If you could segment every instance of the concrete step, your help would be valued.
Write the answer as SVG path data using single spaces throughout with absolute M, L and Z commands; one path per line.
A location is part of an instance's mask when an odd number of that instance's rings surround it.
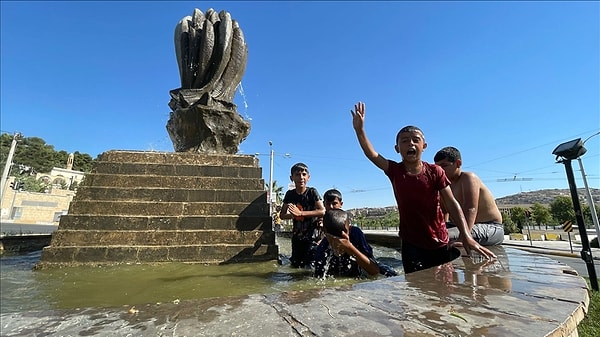
M 250 261 L 262 261 L 271 260 L 277 256 L 278 250 L 276 245 L 265 245 L 251 246 L 236 244 L 218 244 L 204 245 L 198 244 L 196 245 L 161 246 L 79 246 L 59 247 L 49 246 L 44 248 L 44 258 L 36 265 L 34 269 L 44 269 L 48 267 L 83 265 L 94 265 L 128 263 L 149 263 L 172 262 L 206 263 L 210 264 Z
M 248 231 L 255 230 L 272 231 L 272 225 L 271 218 L 267 215 L 262 214 L 257 216 L 243 215 L 219 215 L 183 216 L 162 216 L 161 217 L 132 215 L 128 216 L 112 215 L 68 214 L 62 216 L 60 221 L 59 230 L 77 229 L 86 230 L 189 230 L 215 229 Z
M 266 201 L 267 193 L 264 189 L 256 190 L 224 189 L 205 189 L 199 190 L 187 188 L 139 187 L 140 188 L 110 187 L 105 187 L 92 186 L 81 188 L 77 193 L 77 200 L 83 201 L 86 200 L 111 201 L 119 200 L 169 202 L 251 202 L 257 199 L 261 199 Z
M 186 188 L 200 190 L 216 190 L 214 189 L 229 190 L 233 189 L 242 190 L 264 190 L 264 179 L 259 179 L 220 177 L 175 176 L 149 175 L 121 175 L 109 174 L 91 173 L 86 175 L 82 188 L 89 186 L 94 187 L 116 187 L 137 188 L 144 187 L 148 188 L 152 187 L 157 188 Z
M 197 164 L 183 164 L 179 165 L 156 163 L 123 163 L 99 162 L 94 168 L 93 173 L 104 174 L 162 175 L 171 176 L 188 176 L 211 177 L 259 178 L 262 178 L 262 169 L 258 167 L 248 166 L 201 166 Z
M 156 152 L 140 151 L 112 150 L 103 153 L 98 156 L 96 160 L 97 163 L 109 162 L 116 163 L 148 163 L 174 165 L 185 165 L 218 166 L 242 166 L 259 167 L 257 158 L 253 155 L 208 154 L 192 153 Z
M 107 247 L 118 246 L 157 246 L 204 245 L 213 243 L 236 245 L 248 245 L 252 246 L 257 243 L 270 242 L 274 242 L 275 238 L 274 232 L 226 230 L 158 230 L 154 231 L 132 230 L 60 230 L 55 232 L 52 236 L 51 246 L 57 247 L 68 246 L 103 246 Z
M 70 213 L 78 214 L 99 215 L 121 215 L 166 216 L 188 216 L 211 215 L 235 215 L 260 216 L 268 213 L 268 204 L 256 202 L 250 204 L 246 203 L 200 202 L 162 202 L 140 201 L 129 201 L 125 200 L 117 201 L 80 201 L 78 200 L 71 203 L 69 210 Z

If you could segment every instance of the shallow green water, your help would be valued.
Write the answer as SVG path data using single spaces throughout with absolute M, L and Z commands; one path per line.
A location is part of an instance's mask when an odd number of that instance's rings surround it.
M 80 308 L 89 307 L 111 307 L 180 301 L 192 299 L 254 294 L 261 294 L 344 285 L 367 281 L 347 278 L 319 280 L 313 277 L 311 270 L 291 268 L 287 265 L 280 265 L 275 261 L 222 265 L 213 265 L 170 263 L 155 265 L 124 265 L 100 267 L 74 267 L 32 271 L 33 266 L 39 261 L 41 250 L 27 255 L 5 256 L 0 258 L 1 313 L 35 310 Z M 393 249 L 374 247 L 375 256 L 398 271 L 402 270 L 399 253 Z M 289 244 L 284 240 L 279 240 L 281 254 L 287 254 Z

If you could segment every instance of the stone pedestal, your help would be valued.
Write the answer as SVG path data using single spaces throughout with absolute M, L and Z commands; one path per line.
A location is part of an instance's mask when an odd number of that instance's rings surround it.
M 100 155 L 91 173 L 87 174 L 70 206 L 69 213 L 61 217 L 58 229 L 54 232 L 50 246 L 44 247 L 38 269 L 54 266 L 83 264 L 148 263 L 173 262 L 208 263 L 214 264 L 221 263 L 278 259 L 278 252 L 267 202 L 261 169 L 255 156 L 241 155 L 120 151 L 109 151 Z

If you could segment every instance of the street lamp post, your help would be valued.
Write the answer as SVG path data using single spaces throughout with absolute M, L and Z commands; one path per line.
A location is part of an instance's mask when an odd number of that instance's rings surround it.
M 272 145 L 272 141 L 269 141 L 270 151 L 270 163 L 269 184 L 269 214 L 272 218 L 273 214 L 273 200 L 272 202 L 273 196 L 273 169 L 274 157 L 274 153 Z
M 557 162 L 562 163 L 565 165 L 566 172 L 571 194 L 574 209 L 580 235 L 582 244 L 581 257 L 586 264 L 591 285 L 593 290 L 598 291 L 599 287 L 590 246 L 584 222 L 574 177 L 571 161 L 585 154 L 587 150 L 585 148 L 580 138 L 558 145 L 552 153 L 552 154 L 556 155 Z M 558 160 L 560 156 L 562 159 Z
M 273 176 L 274 168 L 274 158 L 276 154 L 274 150 L 272 145 L 273 145 L 272 141 L 269 141 L 270 150 L 269 154 L 270 160 L 270 165 L 268 185 L 268 191 L 267 200 L 269 207 L 269 216 L 273 216 L 274 211 L 273 204 L 274 204 L 273 200 L 273 196 L 274 190 L 273 192 L 274 184 Z M 278 154 L 285 158 L 289 158 L 292 156 L 288 153 L 283 154 Z M 257 152 L 255 155 L 256 157 L 261 156 L 265 156 L 266 154 Z
M 578 158 L 578 161 L 582 176 L 586 193 L 586 197 L 590 208 L 592 220 L 596 231 L 597 238 L 600 244 L 600 227 L 598 217 L 596 212 L 595 205 L 588 186 L 586 175 L 584 169 L 581 158 Z
M 578 161 L 582 176 L 586 193 L 588 204 L 590 208 L 591 213 L 592 221 L 595 227 L 597 241 L 598 239 L 600 243 L 600 226 L 594 203 L 588 184 L 582 161 L 579 156 Z M 593 137 L 600 135 L 600 131 L 588 137 L 581 145 L 585 145 L 586 142 Z
M 5 186 L 8 179 L 9 172 L 12 164 L 12 159 L 16 148 L 17 142 L 19 139 L 20 141 L 21 134 L 19 133 L 15 133 L 13 137 L 13 138 L 9 152 L 1 178 L 0 187 L 0 200 L 3 200 L 4 195 L 5 191 Z

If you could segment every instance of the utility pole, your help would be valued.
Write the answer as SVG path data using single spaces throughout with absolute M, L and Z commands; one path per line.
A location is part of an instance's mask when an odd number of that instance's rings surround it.
M 5 186 L 7 181 L 10 169 L 12 165 L 12 160 L 16 147 L 17 142 L 21 136 L 21 134 L 17 132 L 16 132 L 13 137 L 10 150 L 6 160 L 5 166 L 3 172 L 1 179 L 0 186 L 0 199 L 1 201 L 4 196 Z

